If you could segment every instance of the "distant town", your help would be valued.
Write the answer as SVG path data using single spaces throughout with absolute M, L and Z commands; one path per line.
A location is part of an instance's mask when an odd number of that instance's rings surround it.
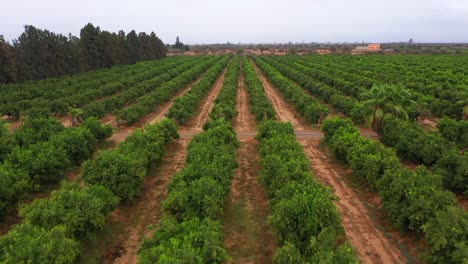
M 406 42 L 392 43 L 292 43 L 276 44 L 232 44 L 234 43 L 215 44 L 180 45 L 180 43 L 175 45 L 167 45 L 168 49 L 167 56 L 184 55 L 236 54 L 259 55 L 309 55 L 313 54 L 324 55 L 334 54 L 341 55 L 349 54 L 354 55 L 381 54 L 468 54 L 468 44 L 460 43 L 415 43 L 412 39 Z

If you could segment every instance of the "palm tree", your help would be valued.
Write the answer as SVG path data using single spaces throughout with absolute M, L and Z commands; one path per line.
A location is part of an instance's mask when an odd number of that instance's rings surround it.
M 376 84 L 369 91 L 363 94 L 362 113 L 367 125 L 372 128 L 377 132 L 381 132 L 383 127 L 383 120 L 386 118 L 393 117 L 405 120 L 409 119 L 408 113 L 406 112 L 405 107 L 413 106 L 415 104 L 411 97 L 411 93 L 400 85 L 390 84 Z

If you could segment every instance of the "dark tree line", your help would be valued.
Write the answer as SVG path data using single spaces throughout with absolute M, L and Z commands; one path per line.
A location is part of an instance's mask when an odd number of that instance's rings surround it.
M 70 34 L 66 36 L 27 25 L 24 32 L 10 44 L 0 34 L 0 83 L 5 83 L 45 78 L 78 73 L 84 71 L 94 70 L 120 64 L 129 64 L 144 60 L 158 59 L 165 57 L 167 49 L 163 42 L 152 31 L 149 35 L 143 32 L 138 34 L 133 30 L 127 34 L 122 30 L 117 33 L 106 32 L 90 23 L 81 29 L 79 38 Z

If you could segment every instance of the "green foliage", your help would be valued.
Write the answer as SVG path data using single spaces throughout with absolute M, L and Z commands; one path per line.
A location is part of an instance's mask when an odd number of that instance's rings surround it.
M 362 117 L 366 122 L 369 127 L 371 127 L 378 132 L 382 132 L 384 118 L 395 118 L 405 120 L 409 120 L 409 116 L 406 109 L 416 104 L 411 99 L 412 94 L 400 85 L 386 84 L 376 84 L 369 91 L 362 94 L 361 96 L 363 100 L 361 111 Z
M 64 148 L 57 145 L 50 141 L 37 143 L 25 149 L 20 149 L 12 153 L 8 156 L 7 161 L 17 168 L 26 171 L 33 181 L 40 184 L 60 182 L 65 174 L 65 170 L 69 164 L 69 161 L 67 152 Z
M 146 173 L 146 166 L 145 162 L 134 157 L 127 156 L 114 150 L 106 150 L 99 153 L 97 157 L 83 164 L 83 173 L 82 175 L 86 182 L 90 184 L 100 184 L 110 189 L 115 195 L 124 200 L 133 199 L 137 194 L 138 187 L 140 186 Z
M 117 196 L 123 200 L 132 200 L 138 193 L 138 188 L 141 184 L 151 165 L 161 161 L 165 152 L 165 145 L 170 142 L 172 138 L 178 138 L 177 128 L 174 122 L 168 119 L 165 119 L 153 125 L 148 125 L 142 131 L 137 131 L 130 136 L 115 149 L 111 150 L 101 151 L 94 159 L 87 161 L 83 164 L 83 177 L 87 183 L 103 185 L 108 188 Z
M 231 123 L 237 115 L 236 106 L 236 98 L 238 87 L 238 83 L 240 67 L 239 63 L 240 59 L 237 55 L 228 66 L 222 88 L 216 99 L 215 99 L 213 107 L 209 115 L 211 119 L 216 119 L 223 118 Z
M 52 136 L 51 140 L 52 144 L 61 149 L 64 149 L 68 155 L 68 158 L 73 164 L 78 165 L 85 160 L 90 158 L 96 146 L 96 140 L 94 136 L 91 131 L 85 128 L 71 128 L 67 129 L 56 135 Z
M 162 220 L 157 231 L 152 238 L 145 240 L 138 252 L 140 264 L 154 263 L 225 263 L 228 259 L 227 251 L 224 247 L 223 232 L 223 226 L 219 221 L 215 221 L 208 218 L 202 220 L 195 218 L 180 223 L 169 217 L 162 218 Z
M 262 121 L 275 119 L 276 113 L 273 107 L 267 97 L 263 88 L 263 85 L 257 74 L 251 61 L 247 57 L 243 57 L 243 70 L 245 77 L 245 84 L 249 94 L 249 98 L 250 108 L 252 112 L 255 116 L 257 121 L 261 122 Z
M 29 223 L 35 226 L 51 229 L 57 226 L 63 226 L 67 232 L 67 236 L 82 240 L 86 238 L 90 238 L 95 231 L 103 226 L 109 213 L 115 209 L 118 202 L 118 198 L 112 194 L 110 190 L 104 187 L 96 185 L 81 188 L 78 184 L 64 183 L 61 189 L 52 193 L 51 197 L 44 199 L 37 199 L 31 204 L 21 208 L 20 215 Z
M 352 124 L 351 120 L 344 118 L 336 117 L 332 117 L 334 118 L 329 118 L 325 120 L 325 121 L 322 125 L 321 130 L 323 131 L 324 135 L 326 141 L 329 142 L 338 129 L 342 127 L 350 127 Z
M 458 153 L 457 147 L 452 143 L 441 137 L 435 133 L 427 133 L 416 123 L 412 123 L 391 119 L 392 120 L 385 120 L 382 141 L 384 144 L 395 147 L 398 154 L 410 160 L 421 163 L 428 166 L 432 166 L 434 170 L 441 174 L 446 187 L 455 190 L 463 191 L 467 190 L 468 184 L 468 159 Z
M 269 78 L 276 87 L 283 95 L 283 96 L 295 106 L 296 110 L 300 113 L 306 118 L 308 122 L 315 123 L 320 122 L 325 119 L 329 112 L 328 108 L 321 104 L 320 102 L 313 98 L 305 92 L 304 92 L 302 88 L 290 80 L 282 74 L 276 69 L 267 63 L 259 57 L 254 57 L 254 60 L 267 77 Z
M 176 65 L 177 67 L 167 69 L 165 73 L 158 78 L 153 79 L 151 83 L 142 85 L 142 92 L 137 94 L 142 96 L 134 99 L 137 99 L 136 103 L 128 107 L 119 110 L 118 119 L 122 122 L 128 125 L 136 122 L 149 113 L 154 110 L 154 107 L 162 103 L 170 100 L 174 95 L 193 81 L 217 61 L 221 58 L 215 57 L 209 59 L 202 57 L 194 61 L 180 65 Z M 136 93 L 130 93 L 132 99 Z M 150 89 L 149 92 L 145 90 Z
M 98 141 L 104 140 L 108 138 L 112 135 L 112 127 L 109 125 L 103 125 L 97 118 L 93 117 L 88 117 L 80 126 L 80 127 L 88 129 L 94 136 Z
M 2 219 L 6 216 L 10 209 L 20 201 L 25 195 L 27 193 L 32 190 L 32 186 L 30 178 L 28 174 L 24 171 L 20 169 L 15 169 L 8 165 L 0 165 L 0 219 Z
M 466 236 L 467 232 L 466 223 L 466 214 L 460 214 L 454 211 L 455 203 L 455 198 L 453 194 L 442 189 L 443 183 L 442 176 L 431 172 L 421 166 L 414 172 L 399 165 L 397 158 L 393 151 L 385 149 L 382 145 L 365 138 L 356 133 L 346 132 L 353 129 L 352 125 L 346 124 L 333 133 L 327 132 L 331 137 L 330 144 L 335 153 L 337 148 L 342 156 L 346 155 L 346 161 L 351 164 L 359 175 L 363 176 L 371 185 L 376 187 L 382 199 L 385 210 L 392 222 L 402 229 L 408 229 L 426 233 L 432 251 L 430 258 L 434 263 L 461 263 L 466 256 Z M 386 140 L 394 143 L 403 145 L 410 142 L 409 138 L 405 143 L 392 141 L 399 136 L 395 131 L 395 127 L 389 124 L 411 127 L 411 124 L 398 121 L 392 121 L 385 125 Z M 324 126 L 326 128 L 338 123 L 338 120 L 326 120 Z M 454 224 L 450 225 L 447 214 L 454 215 Z M 350 140 L 347 135 L 353 135 L 354 140 Z M 451 232 L 445 231 L 453 227 Z M 442 235 L 448 233 L 449 238 Z M 347 146 L 338 148 L 341 144 Z M 407 131 L 411 135 L 412 131 Z
M 169 193 L 163 207 L 178 219 L 189 219 L 195 217 L 203 218 L 208 217 L 215 219 L 221 216 L 223 210 L 224 198 L 228 192 L 233 173 L 237 166 L 235 152 L 238 145 L 236 135 L 229 123 L 223 119 L 219 119 L 211 122 L 206 127 L 205 131 L 195 136 L 189 146 L 186 161 L 187 165 L 182 171 L 175 175 L 168 187 Z
M 53 118 L 28 118 L 23 125 L 18 128 L 13 134 L 15 140 L 20 147 L 27 147 L 31 145 L 39 142 L 43 142 L 49 140 L 51 136 L 64 130 L 65 129 L 61 123 L 57 119 Z
M 295 136 L 291 123 L 276 123 L 268 120 L 260 125 L 257 138 L 260 142 L 261 166 L 261 180 L 266 187 L 271 199 L 271 214 L 268 219 L 277 234 L 281 247 L 274 256 L 274 263 L 338 263 L 335 261 L 343 261 L 339 263 L 357 263 L 353 250 L 347 245 L 340 245 L 344 234 L 336 207 L 333 202 L 335 198 L 329 188 L 314 180 L 311 174 L 309 162 Z
M 447 140 L 456 143 L 459 147 L 463 149 L 468 147 L 468 121 L 464 120 L 458 121 L 447 117 L 443 117 L 445 118 L 440 119 L 437 125 L 437 127 L 442 136 Z
M 193 85 L 189 92 L 182 96 L 175 99 L 167 115 L 169 118 L 173 118 L 175 120 L 179 123 L 184 123 L 188 121 L 196 112 L 196 110 L 201 100 L 201 99 L 205 97 L 207 92 L 211 89 L 221 73 L 226 66 L 229 61 L 229 57 L 224 57 L 217 62 L 205 73 L 201 79 L 197 84 Z
M 261 126 L 258 127 L 258 132 L 256 136 L 256 140 L 262 141 L 263 139 L 270 138 L 284 134 L 286 135 L 290 135 L 294 134 L 294 129 L 293 125 L 289 122 L 284 122 L 280 123 L 271 120 L 269 121 L 262 122 Z
M 442 191 L 442 180 L 440 175 L 430 173 L 425 167 L 420 167 L 414 172 L 404 169 L 387 169 L 381 180 L 378 184 L 378 188 L 385 207 L 390 217 L 393 221 L 400 229 L 404 229 L 408 228 L 412 230 L 421 231 L 424 224 L 434 217 L 437 211 L 444 210 L 448 207 L 455 205 L 455 199 L 453 194 L 447 191 Z
M 432 252 L 431 258 L 429 259 L 430 263 L 464 263 L 468 258 L 468 213 L 463 209 L 452 206 L 446 211 L 438 211 L 435 216 L 423 228 L 430 246 L 431 246 Z
M 433 168 L 435 172 L 443 176 L 443 181 L 445 187 L 451 190 L 463 190 L 468 191 L 468 151 L 461 155 L 455 150 L 451 150 L 446 152 L 445 152 L 443 156 L 439 159 Z
M 169 195 L 163 204 L 164 208 L 169 214 L 161 222 L 158 230 L 151 239 L 144 242 L 139 252 L 139 263 L 224 263 L 228 258 L 224 245 L 222 225 L 217 219 L 221 218 L 224 206 L 225 198 L 229 191 L 232 177 L 237 166 L 236 155 L 236 150 L 239 144 L 235 133 L 230 123 L 222 117 L 209 121 L 204 127 L 204 132 L 195 136 L 189 145 L 185 168 L 174 176 L 168 187 Z
M 29 223 L 25 223 L 16 226 L 6 235 L 0 238 L 0 262 L 5 264 L 28 263 L 37 263 L 42 264 L 55 263 L 68 264 L 75 263 L 78 258 L 79 244 L 66 236 L 65 228 L 62 226 L 55 227 L 49 230 L 41 227 L 34 226 Z

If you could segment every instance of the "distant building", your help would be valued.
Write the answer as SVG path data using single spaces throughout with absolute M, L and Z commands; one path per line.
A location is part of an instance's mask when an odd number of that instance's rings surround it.
M 374 44 L 369 44 L 366 46 L 356 46 L 356 48 L 350 52 L 354 55 L 359 54 L 363 54 L 367 52 L 376 52 L 381 51 L 381 45 L 376 43 L 372 43 Z
M 320 55 L 330 54 L 333 52 L 330 49 L 322 48 L 318 49 L 315 49 L 315 52 Z
M 372 43 L 374 44 L 368 44 L 368 51 L 380 51 L 381 49 L 381 45 L 376 43 Z

